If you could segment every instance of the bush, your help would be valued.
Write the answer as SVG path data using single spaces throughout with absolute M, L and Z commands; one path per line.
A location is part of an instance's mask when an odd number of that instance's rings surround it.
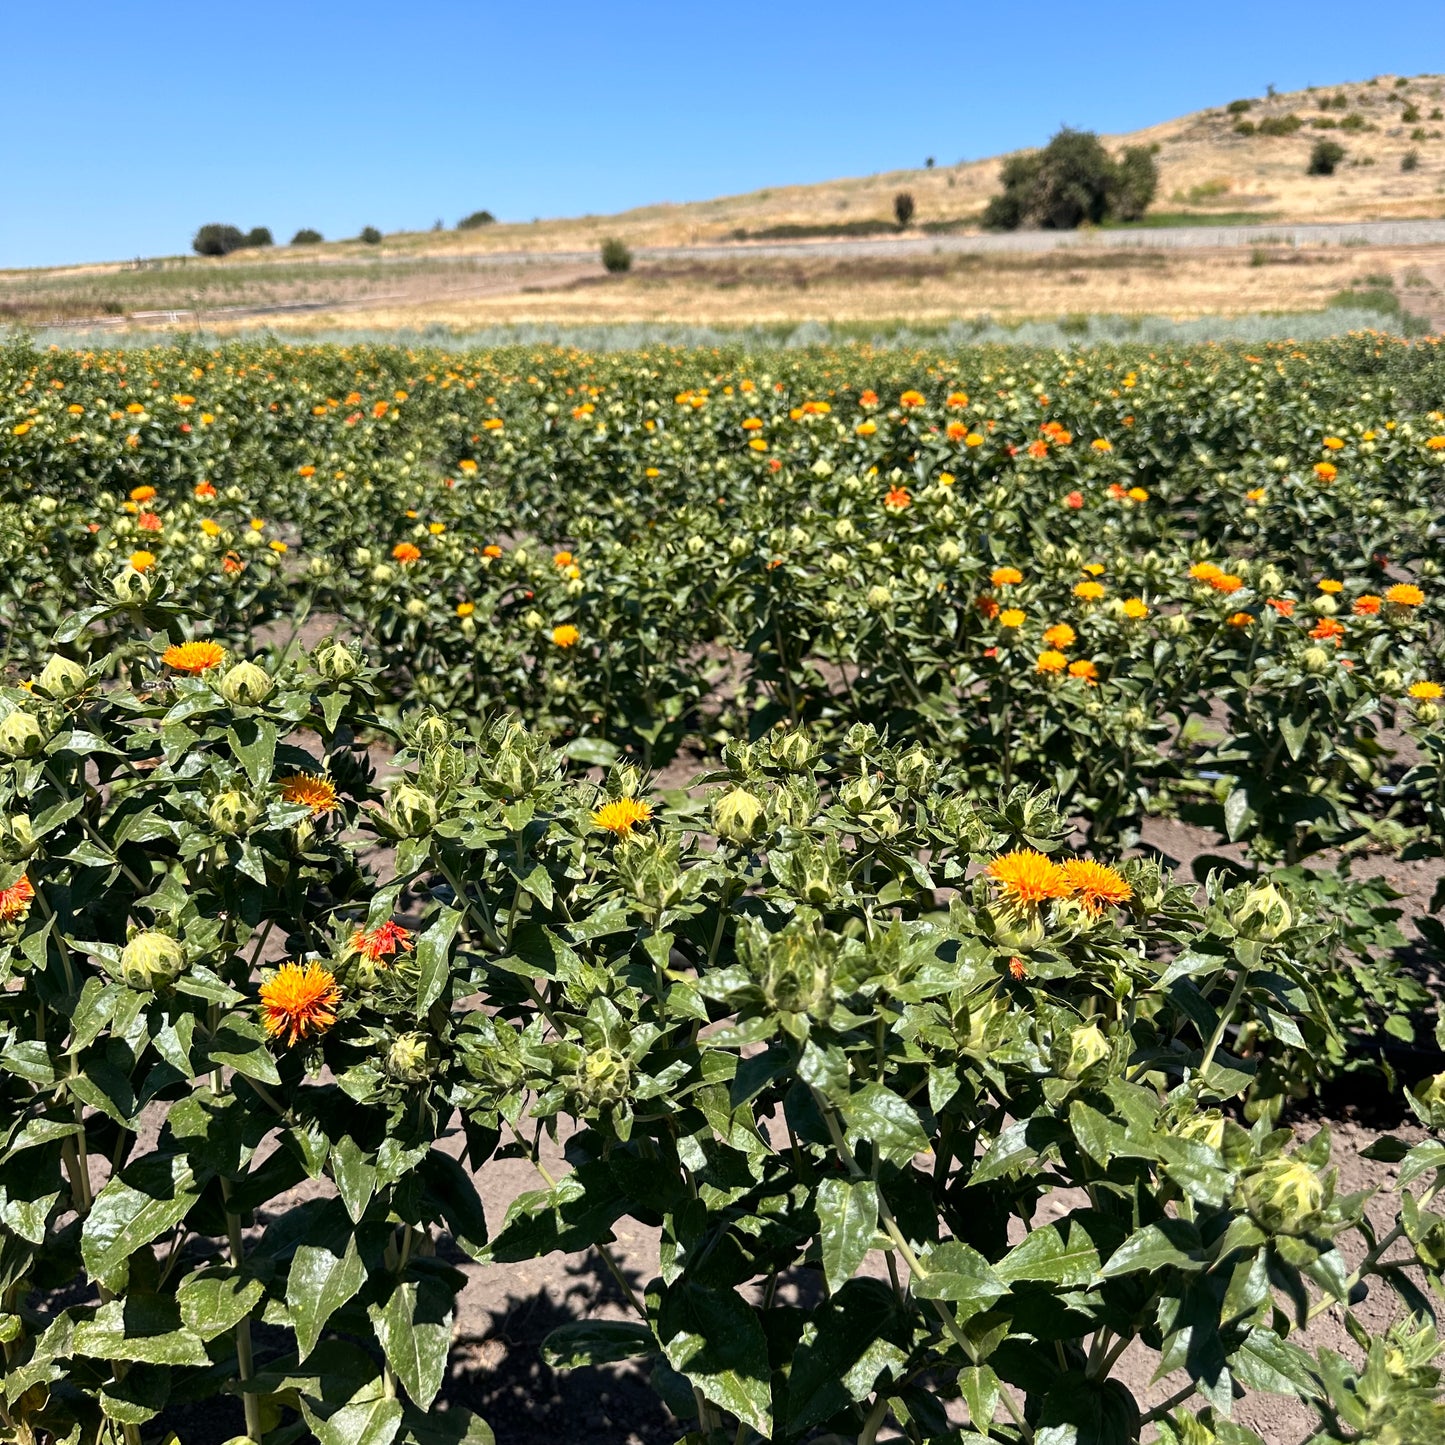
M 1413 172 L 1418 169 L 1420 162 L 1420 155 L 1418 150 L 1412 148 L 1404 153 L 1401 159 L 1400 168 L 1402 172 Z
M 1226 108 L 1226 114 L 1233 116 L 1241 115 L 1253 109 L 1253 101 L 1248 99 L 1238 99 L 1229 103 Z
M 312 228 L 302 228 L 295 233 L 290 244 L 294 246 L 312 245 L 321 243 L 324 239 L 323 234 Z
M 1361 132 L 1368 128 L 1368 123 L 1362 115 L 1357 112 L 1352 112 L 1344 117 L 1340 123 L 1340 129 L 1347 132 Z
M 1257 127 L 1253 121 L 1247 119 L 1243 119 L 1236 122 L 1232 128 L 1234 133 L 1241 136 L 1251 136 L 1256 133 Z
M 1278 137 L 1293 135 L 1303 126 L 1301 118 L 1291 112 L 1285 115 L 1267 117 L 1258 123 L 1257 133 L 1263 136 Z
M 212 257 L 223 256 L 248 244 L 246 236 L 237 226 L 215 223 L 210 223 L 200 227 L 192 241 L 192 249 L 199 255 Z
M 603 240 L 600 250 L 600 258 L 607 272 L 616 274 L 630 271 L 633 260 L 633 255 L 629 247 L 619 238 L 614 237 Z
M 1334 174 L 1336 168 L 1345 157 L 1346 153 L 1345 148 L 1336 141 L 1321 138 L 1312 147 L 1306 174 L 1317 176 L 1329 176 Z
M 1405 124 L 1413 124 L 1419 121 L 1421 117 L 1421 113 L 1417 105 L 1412 103 L 1406 106 L 1402 111 L 1400 118 L 1401 122 Z
M 1002 169 L 1003 194 L 992 199 L 984 211 L 983 224 L 990 229 L 1007 230 L 1030 224 L 1047 229 L 1072 229 L 1086 222 L 1097 224 L 1109 218 L 1136 219 L 1144 213 L 1157 188 L 1157 168 L 1149 148 L 1129 147 L 1118 161 L 1111 158 L 1094 133 L 1063 129 L 1042 150 L 1009 158 Z
M 495 223 L 495 216 L 489 211 L 484 209 L 476 211 L 464 217 L 457 222 L 456 229 L 460 231 L 466 231 L 480 228 Z
M 269 247 L 274 244 L 273 235 L 269 228 L 262 226 L 253 228 L 244 238 L 244 246 L 248 248 L 260 248 Z
M 893 203 L 893 210 L 896 221 L 900 229 L 906 229 L 912 220 L 915 210 L 915 203 L 911 193 L 904 191 L 895 195 Z
M 358 238 L 364 243 L 371 245 L 380 244 L 383 238 L 381 233 L 377 228 L 368 225 L 362 229 Z

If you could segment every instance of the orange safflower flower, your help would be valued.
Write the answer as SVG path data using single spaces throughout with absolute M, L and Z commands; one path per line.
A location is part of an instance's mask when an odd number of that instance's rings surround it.
M 144 573 L 155 565 L 156 559 L 155 555 L 149 551 L 142 549 L 132 553 L 128 559 L 130 567 L 138 573 Z
M 482 549 L 482 554 L 486 557 L 495 559 L 503 556 L 503 548 L 496 544 L 489 544 Z
M 969 433 L 968 427 L 965 423 L 957 421 L 948 422 L 945 430 L 948 438 L 953 441 L 964 441 Z
M 1343 440 L 1336 436 L 1325 436 L 1322 443 L 1325 448 L 1332 451 L 1336 451 L 1342 449 L 1345 444 Z
M 987 867 L 986 874 L 997 882 L 1004 900 L 1015 907 L 1032 909 L 1047 900 L 1069 898 L 1073 889 L 1063 869 L 1044 855 L 1034 850 L 1018 849 L 994 859 Z
M 1036 459 L 1042 459 L 1047 457 L 1048 453 L 1048 443 L 1042 440 L 1035 440 L 1029 444 L 1027 451 L 1030 456 Z
M 331 972 L 317 963 L 302 965 L 287 961 L 261 985 L 260 995 L 263 1023 L 267 1032 L 290 1046 L 328 1030 L 336 1021 L 335 1011 L 342 999 L 342 992 Z
M 551 633 L 551 641 L 558 647 L 564 649 L 569 648 L 577 644 L 580 639 L 580 630 L 572 624 L 563 624 L 554 628 Z
M 996 587 L 1000 587 L 1019 584 L 1024 580 L 1021 571 L 1011 566 L 1002 566 L 993 570 L 990 576 L 991 584 Z
M 228 575 L 235 575 L 245 570 L 246 564 L 236 551 L 229 551 L 222 557 L 222 571 Z
M 313 816 L 321 816 L 338 808 L 336 788 L 329 779 L 321 776 L 299 773 L 280 779 L 282 800 L 288 803 L 306 805 Z
M 877 406 L 879 399 L 877 393 L 871 389 L 865 389 L 859 396 L 859 404 L 866 407 Z
M 565 568 L 571 566 L 575 560 L 574 554 L 570 551 L 564 549 L 554 553 L 553 560 L 554 565 L 559 568 Z
M 132 489 L 129 494 L 130 500 L 137 503 L 142 503 L 153 499 L 157 494 L 156 488 L 149 485 L 141 485 Z
M 906 509 L 911 505 L 912 499 L 910 492 L 904 486 L 893 486 L 887 493 L 884 502 L 885 508 L 891 511 L 900 511 Z
M 1090 444 L 1092 449 L 1101 453 L 1107 453 L 1113 450 L 1112 442 L 1104 438 L 1096 438 Z
M 1085 681 L 1089 685 L 1097 685 L 1098 671 L 1096 666 L 1091 660 L 1081 659 L 1070 664 L 1068 669 L 1071 677 Z
M 993 621 L 1000 613 L 1000 604 L 990 596 L 981 596 L 977 599 L 976 606 L 980 613 L 988 620 Z
M 1413 699 L 1421 701 L 1437 701 L 1445 696 L 1445 689 L 1438 683 L 1431 681 L 1417 681 L 1409 686 L 1408 695 Z M 0 907 L 0 918 L 3 918 L 3 907 Z
M 1229 616 L 1226 620 L 1228 625 L 1238 628 L 1244 628 L 1250 626 L 1255 619 L 1249 612 L 1239 611 Z
M 1075 631 L 1069 624 L 1059 623 L 1051 626 L 1043 633 L 1043 639 L 1050 648 L 1062 650 L 1070 647 L 1075 643 L 1077 635 Z
M 1122 605 L 1123 615 L 1132 620 L 1140 620 L 1148 615 L 1149 609 L 1146 603 L 1140 598 L 1131 598 L 1125 600 Z
M 34 896 L 34 889 L 26 874 L 22 874 L 16 882 L 8 887 L 0 890 L 0 925 L 21 921 L 27 916 Z
M 1213 590 L 1225 595 L 1229 595 L 1241 589 L 1244 584 L 1242 579 L 1236 575 L 1221 572 L 1217 572 L 1208 579 L 1207 585 Z
M 1329 595 L 1336 595 L 1343 590 L 1343 583 L 1337 580 L 1328 578 L 1320 580 L 1317 584 L 1317 590 Z
M 307 464 L 298 468 L 298 476 L 305 478 L 309 478 L 315 475 L 317 468 L 313 465 Z
M 1102 584 L 1096 581 L 1091 580 L 1076 584 L 1073 589 L 1073 594 L 1080 599 L 1086 601 L 1097 601 L 1103 598 L 1106 590 Z
M 194 675 L 218 666 L 224 658 L 224 649 L 214 641 L 200 640 L 170 645 L 162 655 L 162 661 L 174 670 Z
M 1345 634 L 1345 628 L 1343 624 L 1334 618 L 1327 617 L 1322 619 L 1310 630 L 1309 635 L 1312 639 L 1321 640 L 1336 639 L 1338 646 L 1338 640 Z
M 1023 980 L 1027 974 L 1026 966 L 1021 958 L 1014 956 L 1009 959 L 1008 970 L 1010 977 L 1017 982 Z
M 201 499 L 212 498 L 217 495 L 217 490 L 209 480 L 203 480 L 194 487 L 193 492 L 194 496 Z
M 1002 609 L 997 619 L 1001 627 L 1015 629 L 1021 626 L 1025 619 L 1025 614 L 1021 609 L 1013 608 Z
M 1404 608 L 1409 608 L 1421 605 L 1425 599 L 1423 591 L 1414 584 L 1403 583 L 1392 585 L 1384 595 L 1384 600 L 1391 605 Z
M 969 397 L 967 393 L 960 391 L 956 391 L 949 394 L 946 400 L 946 405 L 950 407 L 966 407 L 969 403 Z
M 1434 450 L 1445 450 L 1445 435 L 1434 435 L 1427 439 L 1426 444 L 1427 448 Z
M 1100 914 L 1106 905 L 1116 906 L 1129 901 L 1133 896 L 1132 888 L 1122 876 L 1112 867 L 1088 859 L 1069 859 L 1060 866 L 1085 910 L 1094 915 Z
M 1383 599 L 1376 594 L 1362 594 L 1352 603 L 1352 612 L 1359 616 L 1373 616 L 1378 615 L 1381 609 Z
M 916 408 L 926 405 L 926 399 L 923 394 L 915 390 L 906 390 L 900 395 L 899 404 L 905 408 Z
M 861 422 L 855 429 L 856 434 L 863 436 L 870 436 L 875 434 L 877 430 L 877 425 L 872 420 Z
M 403 565 L 409 565 L 420 559 L 421 555 L 420 549 L 415 544 L 403 541 L 396 544 L 393 548 L 391 554 L 396 561 Z
M 1292 617 L 1296 606 L 1296 601 L 1292 599 L 1269 598 L 1266 604 L 1282 617 L 1287 618 Z
M 1036 671 L 1040 673 L 1055 674 L 1063 672 L 1067 665 L 1067 658 L 1062 652 L 1050 649 L 1039 653 L 1036 663 Z
M 1064 505 L 1073 510 L 1080 510 L 1084 505 L 1084 498 L 1081 492 L 1075 490 L 1068 493 L 1063 499 Z
M 374 963 L 383 963 L 399 952 L 409 952 L 415 949 L 410 930 L 390 920 L 368 932 L 359 928 L 353 932 L 350 942 L 351 948 Z
M 1200 562 L 1192 565 L 1188 570 L 1189 578 L 1199 582 L 1208 583 L 1214 578 L 1222 575 L 1222 569 L 1210 562 Z
M 139 514 L 136 520 L 137 528 L 150 532 L 159 532 L 163 530 L 163 524 L 159 516 L 155 512 L 146 511 Z
M 468 600 L 457 604 L 455 611 L 457 616 L 464 619 L 471 616 L 475 611 L 475 603 Z
M 635 827 L 650 821 L 652 814 L 651 806 L 645 801 L 630 797 L 625 797 L 604 804 L 590 815 L 594 826 L 611 833 L 619 839 L 629 836 Z
M 1326 461 L 1322 461 L 1315 464 L 1313 470 L 1320 480 L 1328 482 L 1334 480 L 1338 474 L 1338 470 L 1334 464 Z

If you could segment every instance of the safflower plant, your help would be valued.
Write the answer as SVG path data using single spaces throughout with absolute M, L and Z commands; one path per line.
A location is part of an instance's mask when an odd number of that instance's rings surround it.
M 230 1396 L 249 1440 L 487 1441 L 484 1421 L 439 1409 L 461 1272 L 444 1261 L 443 1236 L 487 1269 L 553 1252 L 604 1249 L 624 1216 L 659 1232 L 660 1274 L 631 1293 L 635 1319 L 578 1321 L 549 1341 L 559 1365 L 639 1357 L 690 1439 L 802 1441 L 817 1435 L 1008 1441 L 1257 1440 L 1232 1418 L 1239 1398 L 1263 1389 L 1295 1395 L 1327 1441 L 1428 1439 L 1443 1414 L 1427 1291 L 1439 1287 L 1439 1142 L 1383 1146 L 1401 1165 L 1396 1226 L 1378 1235 L 1365 1197 L 1337 1192 L 1328 1129 L 1304 1141 L 1243 1108 L 1262 1065 L 1338 1030 L 1306 957 L 1326 939 L 1306 883 L 1209 879 L 1201 894 L 1146 860 L 1081 856 L 1056 805 L 1021 787 L 982 802 L 959 785 L 947 757 L 857 724 L 829 749 L 799 726 L 729 742 L 693 792 L 655 794 L 631 764 L 584 777 L 546 738 L 505 716 L 467 732 L 431 709 L 408 713 L 394 737 L 376 709 L 375 669 L 335 639 L 261 663 L 212 643 L 179 608 L 152 594 L 69 623 L 30 686 L 0 691 L 0 940 L 4 962 L 0 1196 L 4 1428 L 21 1441 L 145 1440 L 172 1405 Z M 500 1154 L 532 1158 L 542 1186 L 487 1220 L 473 1181 Z M 1142 1401 L 1115 1376 L 1126 1349 L 1157 1359 L 1160 1397 Z M 1353 1319 L 1365 1292 L 1396 1291 L 1397 1324 L 1372 1340 Z M 1317 1348 L 1302 1328 L 1325 1311 L 1347 1322 L 1354 1353 Z M 365 740 L 399 745 L 387 786 L 377 787 Z M 548 1183 L 541 1134 L 562 1147 L 566 1173 Z M 1416 1105 L 1435 1130 L 1434 1093 L 1422 1087 Z

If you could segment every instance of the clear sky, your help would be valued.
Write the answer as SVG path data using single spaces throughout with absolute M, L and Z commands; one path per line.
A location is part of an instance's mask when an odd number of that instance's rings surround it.
M 1116 133 L 1240 96 L 1392 73 L 1445 72 L 1441 0 L 1393 0 L 1370 6 L 1333 0 L 1150 0 L 863 4 L 855 0 L 701 3 L 411 1 L 247 0 L 225 6 L 153 0 L 69 0 L 61 5 L 8 0 L 0 97 L 6 180 L 0 199 L 0 267 L 184 252 L 200 222 L 269 226 L 281 241 L 304 225 L 341 238 L 362 228 L 421 229 L 483 207 L 508 220 L 615 210 L 920 164 L 928 154 L 945 163 L 1042 142 L 1062 123 Z

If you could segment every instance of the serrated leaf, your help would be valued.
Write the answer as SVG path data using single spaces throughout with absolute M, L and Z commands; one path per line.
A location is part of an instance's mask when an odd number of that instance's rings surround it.
M 871 1248 L 878 1228 L 879 1203 L 877 1186 L 871 1180 L 850 1180 L 839 1178 L 826 1178 L 819 1183 L 816 1199 L 821 1257 L 829 1293 L 836 1293 L 856 1272 Z
M 177 1291 L 177 1299 L 183 1323 L 203 1340 L 211 1339 L 230 1330 L 253 1311 L 266 1290 L 260 1280 L 247 1277 L 233 1267 L 215 1267 L 187 1276 Z
M 142 1158 L 108 1181 L 97 1196 L 82 1229 L 81 1252 L 88 1272 L 102 1283 L 110 1281 L 131 1254 L 180 1222 L 199 1197 L 202 1183 L 183 1156 L 157 1153 Z
M 299 1358 L 304 1361 L 318 1342 L 322 1329 L 335 1311 L 355 1297 L 365 1283 L 366 1271 L 353 1234 L 347 1226 L 339 1239 L 337 1222 L 333 1217 L 326 1232 L 332 1236 L 323 1243 L 304 1243 L 296 1249 L 287 1279 L 286 1298 L 298 1342 Z
M 441 1390 L 450 1346 L 455 1303 L 452 1291 L 435 1275 L 426 1275 L 396 1283 L 386 1301 L 369 1306 L 368 1312 L 387 1359 L 411 1401 L 426 1410 Z

